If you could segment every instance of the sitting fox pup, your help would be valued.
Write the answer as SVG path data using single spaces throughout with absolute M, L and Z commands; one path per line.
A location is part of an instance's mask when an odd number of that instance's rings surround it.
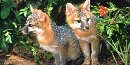
M 77 38 L 76 37 L 69 27 L 61 26 L 54 26 L 51 21 L 51 20 L 48 15 L 40 10 L 32 8 L 33 7 L 30 7 L 31 11 L 32 14 L 27 17 L 27 21 L 24 27 L 23 28 L 22 33 L 25 34 L 29 34 L 31 32 L 35 34 L 36 34 L 36 35 L 38 42 L 38 43 L 40 46 L 41 47 L 45 50 L 51 52 L 53 56 L 55 59 L 55 64 L 58 65 L 65 65 L 68 59 L 69 60 L 73 60 L 77 59 L 80 55 L 81 51 L 80 53 L 80 49 Z
M 100 43 L 99 42 L 99 37 L 97 33 L 97 31 L 95 27 L 95 23 L 94 16 L 91 14 L 90 9 L 90 0 L 86 0 L 85 3 L 82 4 L 78 7 L 73 6 L 71 3 L 67 3 L 66 6 L 66 19 L 68 24 L 72 29 L 75 33 L 79 41 L 80 46 L 84 56 L 85 57 L 84 62 L 83 64 L 86 65 L 91 65 L 89 64 L 94 65 L 99 65 L 98 59 L 98 55 L 100 51 L 99 52 L 100 48 L 99 50 Z

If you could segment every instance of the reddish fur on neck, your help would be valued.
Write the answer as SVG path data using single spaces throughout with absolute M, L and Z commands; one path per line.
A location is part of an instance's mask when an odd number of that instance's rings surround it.
M 46 13 L 43 13 L 45 17 L 44 21 L 40 21 L 39 24 L 40 26 L 44 31 L 45 32 L 40 34 L 44 37 L 42 39 L 38 39 L 39 44 L 52 44 L 52 43 L 54 40 L 54 34 L 52 30 L 51 21 L 49 17 Z
M 93 22 L 91 22 L 90 25 L 89 29 L 85 30 L 77 29 L 73 29 L 73 30 L 76 34 L 78 37 L 87 37 L 92 35 L 96 35 L 97 33 L 96 28 L 95 30 L 95 26 Z

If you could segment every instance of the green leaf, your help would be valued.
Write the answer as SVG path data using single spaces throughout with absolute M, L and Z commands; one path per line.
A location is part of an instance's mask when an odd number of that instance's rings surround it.
M 24 16 L 27 17 L 27 11 L 24 11 Z
M 2 38 L 2 42 L 0 43 L 0 47 L 5 51 L 7 51 L 9 47 L 7 43 L 6 44 L 5 39 L 3 35 Z
M 10 35 L 9 34 L 6 38 L 6 42 L 7 41 L 10 43 L 12 43 L 12 40 Z
M 126 7 L 127 10 L 130 11 L 130 7 Z
M 8 6 L 4 6 L 1 10 L 1 14 L 0 15 L 2 19 L 5 19 L 9 16 L 10 12 L 10 8 Z
M 31 47 L 31 51 L 33 52 L 36 51 L 34 47 Z
M 21 9 L 19 15 L 23 15 L 22 14 L 26 17 L 27 16 L 27 12 L 28 8 L 26 7 L 23 9 Z
M 130 51 L 130 42 L 128 45 L 128 51 Z
M 20 10 L 21 11 L 27 11 L 28 8 L 26 7 Z
M 130 24 L 130 17 L 128 18 L 127 19 L 126 24 Z
M 23 13 L 24 12 L 20 12 L 19 15 L 22 15 Z
M 116 4 L 115 6 L 112 2 L 109 2 L 110 6 L 110 7 L 113 11 L 117 10 Z
M 2 2 L 8 2 L 8 0 L 2 0 Z
M 109 34 L 108 38 L 111 38 L 112 34 L 112 30 L 108 29 L 107 32 L 108 36 Z
M 15 7 L 17 6 L 16 3 L 13 2 L 11 5 L 11 7 L 17 8 Z
M 8 45 L 4 42 L 0 45 L 3 50 L 6 51 L 8 50 Z
M 15 27 L 16 29 L 17 27 L 17 26 L 15 22 L 12 22 L 12 23 Z
M 57 4 L 57 0 L 49 0 L 47 1 L 51 4 L 55 4 L 56 5 Z
M 3 4 L 2 5 L 4 4 L 4 6 L 8 5 L 10 7 L 14 7 L 15 9 L 17 5 L 16 4 L 13 0 L 2 0 Z
M 15 12 L 15 16 L 18 22 L 21 22 L 21 19 L 18 13 L 19 12 Z
M 100 32 L 103 33 L 104 31 L 104 26 L 103 24 L 100 28 Z
M 7 32 L 6 31 L 5 36 L 8 36 L 9 34 L 9 32 Z
M 50 11 L 54 8 L 52 7 L 50 7 L 49 6 L 48 11 Z
M 46 51 L 45 54 L 46 57 L 49 61 L 52 57 L 51 53 Z

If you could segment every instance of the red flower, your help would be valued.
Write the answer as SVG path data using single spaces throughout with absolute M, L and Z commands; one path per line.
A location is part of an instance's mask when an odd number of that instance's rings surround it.
M 99 6 L 99 10 L 100 16 L 106 17 L 107 13 L 106 15 L 106 10 L 104 6 Z

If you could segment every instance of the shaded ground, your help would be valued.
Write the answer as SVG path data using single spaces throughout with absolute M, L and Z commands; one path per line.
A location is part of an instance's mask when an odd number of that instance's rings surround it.
M 35 64 L 34 59 L 31 53 L 31 52 L 28 51 L 27 53 L 27 50 L 19 49 L 22 51 L 17 51 L 16 49 L 14 50 L 12 51 L 14 52 L 2 53 L 1 51 L 0 56 L 0 65 L 36 65 L 36 62 Z M 99 57 L 99 61 L 101 64 L 102 65 L 117 65 L 113 57 L 108 53 L 102 52 L 104 53 L 101 53 Z M 53 62 L 53 60 L 49 61 L 50 60 L 45 59 L 43 53 L 39 53 L 40 55 L 40 62 L 41 60 L 43 64 L 41 65 L 54 65 Z M 76 61 L 75 65 L 81 65 L 81 64 L 83 61 L 83 57 L 82 57 Z M 123 63 L 121 62 L 122 61 L 117 58 L 117 61 L 118 65 L 123 65 Z M 70 63 L 69 61 L 67 65 L 70 65 Z
M 36 65 L 36 63 L 30 60 L 28 60 L 18 56 L 10 54 L 8 55 L 4 54 L 0 56 L 0 65 Z

